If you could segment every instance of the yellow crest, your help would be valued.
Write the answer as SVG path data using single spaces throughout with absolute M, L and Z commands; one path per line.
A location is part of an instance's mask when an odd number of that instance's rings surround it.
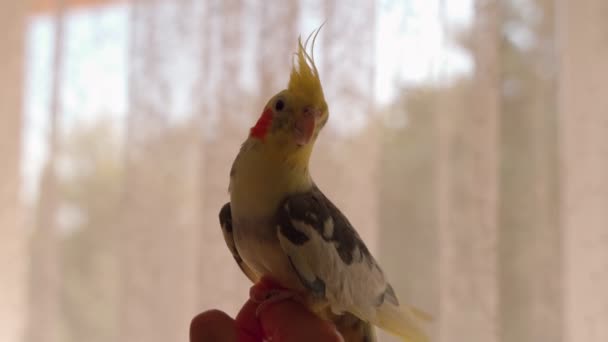
M 304 99 L 311 104 L 324 110 L 326 109 L 326 105 L 322 88 L 317 68 L 314 59 L 314 45 L 318 34 L 322 26 L 310 34 L 303 45 L 300 37 L 298 40 L 298 50 L 295 54 L 295 59 L 293 64 L 287 89 L 293 94 L 300 98 Z M 310 55 L 306 50 L 309 41 L 312 36 L 311 50 Z

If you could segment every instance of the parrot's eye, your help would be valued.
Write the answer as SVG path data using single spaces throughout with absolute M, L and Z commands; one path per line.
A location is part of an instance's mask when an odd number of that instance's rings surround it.
M 275 110 L 280 111 L 284 108 L 285 104 L 284 104 L 283 100 L 281 100 L 279 99 L 275 104 Z

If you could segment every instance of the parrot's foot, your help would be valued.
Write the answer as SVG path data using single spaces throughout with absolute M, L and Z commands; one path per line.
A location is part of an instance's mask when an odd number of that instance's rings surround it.
M 293 291 L 285 290 L 273 290 L 268 292 L 265 299 L 259 302 L 259 304 L 256 310 L 256 316 L 259 316 L 262 311 L 271 305 L 291 298 L 295 297 L 295 293 Z
M 253 286 L 250 291 L 250 297 L 252 301 L 259 304 L 256 310 L 256 316 L 259 316 L 261 312 L 273 304 L 296 297 L 296 292 L 282 287 L 271 279 L 267 278 L 262 278 L 259 283 Z

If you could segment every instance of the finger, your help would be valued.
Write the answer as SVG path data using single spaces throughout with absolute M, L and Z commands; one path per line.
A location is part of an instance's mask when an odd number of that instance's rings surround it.
M 219 342 L 233 342 L 237 341 L 235 321 L 225 313 L 218 310 L 209 310 L 198 315 L 191 321 L 190 330 L 190 342 L 218 341 Z
M 323 320 L 305 308 L 302 304 L 292 300 L 285 300 L 269 306 L 265 310 L 260 313 L 260 320 L 264 333 L 274 341 L 302 342 L 306 341 L 335 342 L 342 341 L 341 337 L 334 325 L 329 322 Z
M 262 341 L 265 335 L 264 334 L 257 315 L 256 311 L 258 304 L 251 300 L 248 300 L 239 312 L 236 318 L 237 337 L 239 342 L 257 342 Z
M 259 317 L 255 313 L 260 301 L 264 301 L 269 291 L 275 289 L 283 290 L 279 283 L 268 277 L 264 277 L 250 288 L 250 298 L 253 298 L 245 306 L 237 318 L 237 324 L 240 325 L 239 321 L 243 321 L 243 326 L 258 339 L 254 341 L 261 341 L 260 337 L 272 337 L 274 341 L 294 341 L 294 342 L 315 340 L 322 342 L 326 342 L 343 341 L 339 334 L 331 323 L 324 321 L 305 308 L 301 303 L 291 300 L 285 300 L 277 302 L 267 306 L 260 312 Z

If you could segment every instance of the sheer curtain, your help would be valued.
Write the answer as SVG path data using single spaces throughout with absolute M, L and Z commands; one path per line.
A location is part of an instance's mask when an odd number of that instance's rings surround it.
M 216 307 L 234 316 L 248 294 L 249 281 L 242 275 L 224 244 L 217 212 L 227 200 L 228 173 L 234 156 L 267 99 L 286 85 L 297 36 L 305 36 L 325 21 L 315 52 L 330 109 L 330 121 L 318 140 L 311 166 L 316 183 L 346 214 L 384 268 L 401 301 L 414 304 L 436 317 L 428 329 L 434 341 L 608 341 L 608 211 L 608 121 L 602 83 L 608 77 L 605 5 L 603 0 L 449 1 L 247 1 L 85 0 L 33 1 L 0 4 L 2 36 L 0 150 L 3 161 L 0 178 L 0 341 L 187 341 L 189 320 L 200 311 Z M 381 333 L 381 341 L 395 340 Z
M 0 261 L 0 292 L 0 341 L 21 341 L 26 314 L 25 292 L 27 262 L 26 253 L 26 237 L 24 221 L 24 208 L 19 197 L 19 165 L 22 133 L 21 128 L 21 113 L 23 109 L 22 88 L 23 90 L 24 45 L 25 24 L 23 20 L 26 14 L 27 4 L 23 2 L 12 2 L 0 4 L 0 40 L 2 47 L 0 70 L 2 77 L 0 81 L 0 153 L 2 160 L 0 171 Z

